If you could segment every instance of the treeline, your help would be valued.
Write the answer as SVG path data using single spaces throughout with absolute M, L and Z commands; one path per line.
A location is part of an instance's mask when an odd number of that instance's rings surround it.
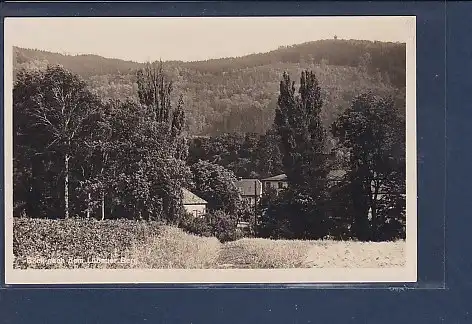
M 356 238 L 363 240 L 385 240 L 404 236 L 405 192 L 404 101 L 390 97 L 380 98 L 370 94 L 357 95 L 350 107 L 329 126 L 323 121 L 322 112 L 325 105 L 320 85 L 313 72 L 302 72 L 298 91 L 287 73 L 282 76 L 272 125 L 265 134 L 224 135 L 213 138 L 189 136 L 186 127 L 186 103 L 183 96 L 175 93 L 173 80 L 165 73 L 161 64 L 154 63 L 146 65 L 136 73 L 137 100 L 104 100 L 95 94 L 80 77 L 58 66 L 19 71 L 14 86 L 14 215 L 45 218 L 63 218 L 78 217 L 104 219 L 123 218 L 165 221 L 201 234 L 218 236 L 222 240 L 235 239 L 237 221 L 250 221 L 253 235 L 278 238 L 319 238 L 323 237 Z M 283 172 L 288 176 L 289 188 L 277 195 L 269 192 L 256 212 L 244 203 L 235 185 L 236 177 L 264 177 Z M 182 207 L 182 188 L 187 188 L 207 201 L 209 213 L 204 219 L 190 219 Z M 330 170 L 345 169 L 346 177 L 333 185 L 327 177 Z
M 381 96 L 402 92 L 404 88 L 405 72 L 405 44 L 363 41 L 325 40 L 281 48 L 267 53 L 255 54 L 237 58 L 228 58 L 196 62 L 166 62 L 166 72 L 173 81 L 176 93 L 182 94 L 185 104 L 186 121 L 189 133 L 196 135 L 220 135 L 226 133 L 253 133 L 264 134 L 271 128 L 277 102 L 273 94 L 278 91 L 278 83 L 284 71 L 292 75 L 298 75 L 305 69 L 314 71 L 322 87 L 322 95 L 325 104 L 322 109 L 322 120 L 325 125 L 330 125 L 350 105 L 350 101 L 358 94 L 370 90 Z M 15 71 L 23 67 L 30 68 L 43 68 L 49 64 L 60 64 L 70 71 L 83 77 L 90 89 L 103 100 L 131 100 L 138 101 L 136 71 L 144 66 L 140 63 L 104 58 L 94 55 L 82 55 L 72 56 L 42 51 L 14 48 L 14 63 Z
M 132 218 L 177 221 L 182 212 L 181 189 L 189 179 L 189 170 L 185 163 L 187 147 L 184 132 L 184 114 L 182 100 L 174 106 L 169 99 L 169 94 L 172 90 L 172 82 L 166 79 L 159 67 L 147 66 L 138 76 L 140 103 L 112 101 L 105 104 L 89 91 L 84 82 L 79 77 L 60 67 L 52 66 L 42 70 L 21 72 L 14 86 L 14 187 L 15 213 L 31 217 L 64 218 L 75 216 L 105 218 Z

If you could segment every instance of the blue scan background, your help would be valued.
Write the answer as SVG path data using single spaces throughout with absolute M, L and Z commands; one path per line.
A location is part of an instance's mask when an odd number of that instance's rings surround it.
M 468 233 L 467 213 L 472 203 L 465 184 L 471 175 L 466 172 L 472 154 L 463 147 L 471 133 L 465 108 L 471 87 L 466 59 L 471 60 L 470 21 L 471 3 L 415 2 L 264 2 L 244 3 L 232 2 L 190 3 L 4 3 L 1 8 L 2 17 L 21 16 L 197 16 L 318 15 L 415 15 L 417 19 L 417 85 L 418 197 L 418 278 L 418 283 L 403 289 L 391 289 L 382 285 L 344 286 L 340 287 L 328 286 L 298 289 L 270 286 L 255 287 L 225 286 L 226 289 L 212 289 L 207 286 L 190 289 L 174 285 L 142 285 L 45 288 L 35 286 L 4 287 L 4 258 L 2 257 L 2 288 L 0 292 L 0 314 L 5 323 L 36 322 L 129 322 L 152 321 L 176 323 L 221 322 L 369 322 L 443 322 L 464 323 L 472 321 L 467 310 L 471 308 L 466 295 L 471 284 L 470 276 L 471 264 L 468 258 L 470 249 L 465 239 Z M 0 240 L 4 242 L 3 223 Z M 447 241 L 447 259 L 443 253 Z M 446 147 L 446 124 L 448 134 Z

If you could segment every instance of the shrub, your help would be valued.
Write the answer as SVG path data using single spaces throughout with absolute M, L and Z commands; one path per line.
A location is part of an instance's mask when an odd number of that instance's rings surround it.
M 237 180 L 233 172 L 220 165 L 206 161 L 199 161 L 191 166 L 191 170 L 193 174 L 193 186 L 192 191 L 199 196 L 208 202 L 208 208 L 211 210 L 222 210 L 228 213 L 234 214 L 241 208 L 242 201 L 235 183 Z
M 82 219 L 64 219 L 56 220 L 21 218 L 15 218 L 13 226 L 13 252 L 15 257 L 14 268 L 39 268 L 43 269 L 64 268 L 130 268 L 130 250 L 133 244 L 143 244 L 149 236 L 157 235 L 161 225 L 156 222 L 150 222 L 130 220 L 106 220 L 102 221 Z M 116 262 L 122 258 L 124 262 Z M 106 260 L 111 261 L 108 265 Z
M 264 238 L 281 239 L 291 239 L 297 237 L 293 230 L 290 220 L 298 216 L 291 210 L 282 205 L 275 205 L 262 211 L 262 214 L 260 218 L 260 221 L 256 229 L 257 235 Z
M 233 241 L 242 237 L 243 233 L 237 229 L 237 222 L 236 217 L 219 210 L 210 213 L 202 217 L 195 217 L 187 214 L 179 225 L 184 230 L 195 235 L 208 237 L 213 236 L 217 238 L 222 242 Z
M 181 229 L 174 227 L 164 226 L 159 235 L 152 236 L 145 245 L 138 244 L 133 247 L 132 258 L 137 260 L 137 267 L 142 268 L 155 268 L 163 269 L 170 268 L 193 269 L 211 268 L 216 266 L 221 243 L 215 238 L 205 238 L 185 233 Z
M 179 225 L 182 229 L 192 234 L 202 236 L 209 237 L 214 235 L 212 226 L 211 225 L 211 220 L 209 215 L 205 215 L 201 217 L 196 217 L 190 214 L 185 214 L 181 221 Z
M 28 268 L 49 269 L 74 268 L 207 268 L 215 265 L 219 250 L 220 244 L 216 238 L 204 238 L 187 234 L 178 228 L 167 226 L 154 222 L 127 220 L 107 220 L 103 221 L 79 219 L 57 220 L 29 219 L 14 219 L 14 239 L 13 250 L 15 258 L 14 267 L 24 269 Z
M 214 234 L 221 242 L 225 242 L 237 240 L 240 236 L 237 230 L 237 221 L 236 217 L 225 213 L 221 211 L 214 211 L 210 216 Z

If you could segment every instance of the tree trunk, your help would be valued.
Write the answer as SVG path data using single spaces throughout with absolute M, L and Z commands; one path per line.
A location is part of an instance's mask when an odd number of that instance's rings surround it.
M 375 200 L 375 197 L 372 202 L 371 210 L 372 224 L 372 231 L 371 238 L 373 241 L 377 241 L 378 228 L 377 215 L 377 208 Z
M 105 218 L 105 197 L 104 190 L 101 190 L 101 220 L 104 220 Z
M 377 242 L 379 236 L 378 229 L 379 224 L 378 220 L 378 216 L 377 212 L 378 204 L 377 199 L 378 201 L 379 184 L 378 180 L 374 181 L 374 190 L 372 199 L 371 203 L 372 217 L 372 239 Z
M 89 219 L 90 219 L 91 209 L 91 193 L 88 193 L 87 202 L 87 213 L 86 218 Z
M 353 201 L 354 214 L 353 231 L 356 237 L 361 241 L 367 241 L 369 238 L 369 221 L 368 217 L 369 205 L 369 198 L 366 186 L 362 184 L 362 180 L 353 180 L 351 184 L 351 193 Z
M 64 160 L 65 166 L 64 189 L 64 195 L 65 213 L 65 217 L 66 219 L 69 218 L 69 161 L 70 157 L 67 153 Z

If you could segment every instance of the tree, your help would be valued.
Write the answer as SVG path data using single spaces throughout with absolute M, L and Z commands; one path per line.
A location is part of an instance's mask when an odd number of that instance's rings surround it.
M 34 141 L 34 155 L 46 155 L 51 153 L 62 160 L 64 214 L 66 219 L 70 216 L 69 199 L 70 164 L 81 144 L 80 135 L 84 128 L 100 109 L 100 101 L 87 88 L 85 82 L 75 75 L 59 66 L 50 66 L 45 70 L 39 70 L 19 73 L 17 81 L 14 86 L 14 109 L 19 115 L 23 115 L 31 124 L 28 131 L 37 132 L 36 134 L 30 133 L 29 140 L 33 136 L 44 136 L 41 140 Z
M 282 161 L 282 156 L 279 145 L 280 139 L 275 129 L 271 128 L 265 134 L 261 136 L 258 143 L 257 152 L 258 159 L 254 162 L 256 163 L 258 172 L 261 177 L 268 177 L 279 174 L 284 173 Z
M 46 137 L 47 134 L 42 133 L 43 129 L 32 123 L 30 109 L 32 106 L 31 102 L 38 90 L 38 83 L 40 79 L 40 75 L 38 71 L 31 71 L 19 70 L 17 80 L 14 85 L 13 94 L 13 121 L 14 125 L 13 142 L 14 193 L 15 207 L 15 214 L 25 214 L 31 217 L 39 217 L 42 211 L 45 207 L 42 187 L 45 182 L 41 180 L 48 171 L 45 164 L 46 154 L 51 152 L 43 152 L 50 139 Z
M 147 109 L 151 115 L 152 120 L 163 125 L 168 128 L 168 134 L 171 144 L 170 148 L 177 159 L 186 160 L 188 152 L 188 147 L 185 129 L 186 125 L 186 121 L 183 98 L 181 94 L 175 109 L 172 106 L 172 98 L 173 84 L 164 71 L 162 62 L 146 63 L 143 68 L 138 70 L 137 74 L 138 96 L 140 104 Z
M 376 97 L 370 93 L 359 95 L 354 99 L 351 106 L 332 126 L 333 134 L 338 137 L 342 147 L 349 150 L 348 166 L 354 217 L 353 229 L 356 236 L 362 240 L 380 240 L 382 236 L 382 229 L 386 224 L 393 223 L 402 224 L 404 220 L 405 168 L 405 120 L 401 117 L 405 115 L 400 111 L 405 107 L 397 107 L 392 97 L 381 98 Z
M 327 200 L 326 181 L 328 170 L 329 155 L 326 146 L 326 133 L 320 118 L 321 109 L 323 104 L 320 87 L 314 73 L 306 71 L 301 74 L 298 96 L 295 92 L 295 82 L 292 82 L 288 74 L 284 73 L 280 86 L 280 92 L 275 119 L 275 127 L 280 138 L 284 169 L 288 179 L 291 193 L 288 195 L 295 206 L 293 208 L 300 211 L 300 223 L 299 234 L 304 237 L 323 237 L 327 232 L 325 214 L 323 207 Z
M 190 167 L 193 175 L 193 184 L 192 188 L 193 192 L 204 199 L 208 202 L 208 210 L 213 211 L 220 210 L 228 214 L 236 216 L 240 213 L 243 205 L 239 191 L 235 184 L 236 178 L 232 172 L 219 165 L 206 161 L 200 161 Z
M 141 129 L 134 132 L 132 138 L 134 147 L 138 143 L 140 149 L 131 149 L 131 151 L 144 150 L 134 157 L 138 172 L 128 174 L 122 181 L 125 191 L 128 184 L 133 183 L 140 189 L 130 192 L 134 193 L 134 203 L 138 204 L 148 216 L 161 211 L 163 216 L 169 221 L 178 221 L 183 212 L 182 205 L 181 189 L 188 177 L 189 171 L 184 162 L 187 158 L 188 150 L 185 128 L 186 124 L 182 95 L 174 109 L 172 103 L 172 83 L 164 72 L 162 62 L 147 64 L 137 72 L 138 95 L 141 109 L 145 112 L 138 112 L 138 124 Z M 154 210 L 149 210 L 149 206 L 159 206 Z
M 170 96 L 172 91 L 172 82 L 168 80 L 163 70 L 163 66 L 162 62 L 155 62 L 153 63 L 148 63 L 142 68 L 138 70 L 137 75 L 138 94 L 139 102 L 148 108 L 152 114 L 155 121 L 168 123 L 172 117 L 171 116 L 171 100 Z
M 248 178 L 256 178 L 272 176 L 272 175 L 283 173 L 282 160 L 279 145 L 279 140 L 278 136 L 274 130 L 270 129 L 266 134 L 262 135 L 251 133 L 242 135 L 236 134 L 225 134 L 213 137 L 194 137 L 190 143 L 188 162 L 190 164 L 196 163 L 200 160 L 204 160 L 218 164 L 234 172 L 237 177 Z
M 181 197 L 181 188 L 190 177 L 188 168 L 185 164 L 187 152 L 185 128 L 185 117 L 182 98 L 173 108 L 171 99 L 172 91 L 172 84 L 163 73 L 162 65 L 150 64 L 138 72 L 138 88 L 140 103 L 132 100 L 122 101 L 109 101 L 97 116 L 94 132 L 90 135 L 82 134 L 83 141 L 87 156 L 93 163 L 89 166 L 80 168 L 84 171 L 79 175 L 81 188 L 86 202 L 86 214 L 88 218 L 92 210 L 99 206 L 101 210 L 101 219 L 105 219 L 106 209 L 111 217 L 122 217 L 173 222 L 178 222 L 183 213 Z
M 109 156 L 111 149 L 111 141 L 113 133 L 112 125 L 113 111 L 113 105 L 107 105 L 100 116 L 98 124 L 98 137 L 94 144 L 95 144 L 98 150 L 99 157 L 100 161 L 100 169 L 98 177 L 98 186 L 100 194 L 101 220 L 105 220 L 105 202 L 106 186 L 108 182 L 106 176 L 106 172 L 110 166 L 110 160 Z
M 186 120 L 185 114 L 183 106 L 184 105 L 182 95 L 179 99 L 178 104 L 173 114 L 171 125 L 171 137 L 174 142 L 173 148 L 174 152 L 174 157 L 179 160 L 184 161 L 188 158 L 188 153 L 189 147 L 187 137 L 185 130 L 185 126 Z
M 34 215 L 50 217 L 57 213 L 56 203 L 62 198 L 66 217 L 70 214 L 94 217 L 95 209 L 100 208 L 100 218 L 104 220 L 107 211 L 110 218 L 122 217 L 144 219 L 159 219 L 177 223 L 183 212 L 181 189 L 191 177 L 185 162 L 187 153 L 184 108 L 181 99 L 174 108 L 171 104 L 171 88 L 168 83 L 158 83 L 159 87 L 151 87 L 154 79 L 141 78 L 137 83 L 148 92 L 142 96 L 142 103 L 132 100 L 122 102 L 114 100 L 104 104 L 87 90 L 84 83 L 76 76 L 60 68 L 49 68 L 45 71 L 35 70 L 19 74 L 14 90 L 15 126 L 15 185 L 16 213 L 26 209 L 28 215 L 33 215 L 35 209 L 42 208 Z M 58 179 L 64 183 L 64 197 L 58 197 L 57 189 Z M 151 74 L 159 80 L 166 78 L 158 74 Z
M 107 149 L 107 164 L 104 173 L 104 183 L 111 200 L 109 204 L 116 217 L 129 217 L 143 219 L 165 220 L 171 222 L 177 222 L 183 213 L 181 197 L 181 189 L 190 177 L 189 171 L 184 161 L 176 158 L 172 149 L 173 142 L 168 133 L 168 125 L 153 120 L 151 113 L 139 104 L 132 102 L 119 103 L 114 109 L 110 120 L 112 132 Z
M 88 161 L 88 163 L 75 166 L 75 169 L 81 171 L 77 176 L 79 179 L 79 188 L 87 201 L 86 214 L 88 219 L 95 208 L 100 207 L 100 220 L 106 219 L 106 199 L 107 192 L 110 193 L 110 185 L 114 181 L 113 176 L 109 172 L 113 165 L 117 163 L 111 156 L 119 145 L 116 134 L 119 128 L 113 128 L 117 124 L 115 118 L 119 117 L 118 112 L 122 107 L 123 104 L 118 101 L 109 101 L 103 105 L 103 107 L 96 116 L 92 124 L 85 128 L 81 135 L 83 143 L 83 149 L 78 152 L 83 154 L 82 161 Z

